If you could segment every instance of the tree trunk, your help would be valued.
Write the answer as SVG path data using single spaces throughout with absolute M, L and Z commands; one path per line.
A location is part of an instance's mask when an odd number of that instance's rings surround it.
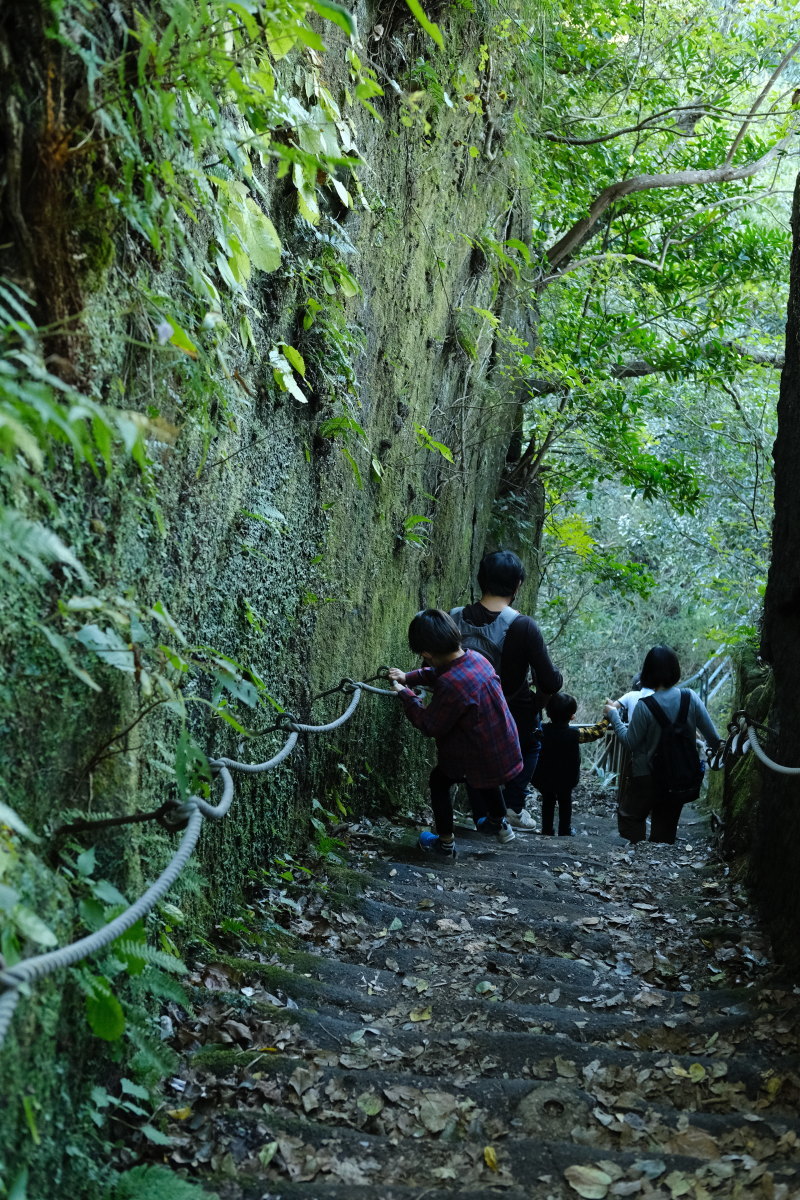
M 797 465 L 800 460 L 800 176 L 793 208 L 794 241 L 788 313 L 786 351 L 778 410 L 778 433 L 774 447 L 775 503 L 772 558 L 765 601 L 762 655 L 775 669 L 775 701 L 770 723 L 776 734 L 767 749 L 779 764 L 800 766 L 800 695 L 797 684 L 800 679 L 800 493 L 797 486 Z M 752 864 L 755 885 L 779 953 L 795 965 L 800 965 L 800 946 L 795 937 L 800 917 L 800 875 L 797 870 L 797 848 L 800 843 L 800 776 L 787 776 L 762 768 L 763 784 Z

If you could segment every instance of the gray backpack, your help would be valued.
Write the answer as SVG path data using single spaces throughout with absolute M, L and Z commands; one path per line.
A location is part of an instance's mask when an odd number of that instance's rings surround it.
M 463 646 L 478 652 L 488 659 L 498 674 L 500 665 L 503 644 L 510 625 L 520 615 L 518 611 L 509 606 L 499 612 L 494 621 L 487 625 L 478 627 L 467 622 L 463 616 L 463 606 L 450 610 L 450 614 L 459 630 Z

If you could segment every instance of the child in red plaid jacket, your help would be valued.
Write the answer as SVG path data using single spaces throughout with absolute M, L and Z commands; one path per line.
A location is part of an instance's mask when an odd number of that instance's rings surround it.
M 501 787 L 523 769 L 517 727 L 508 709 L 498 675 L 485 657 L 478 652 L 462 649 L 459 632 L 451 617 L 442 610 L 428 609 L 417 614 L 409 626 L 409 647 L 429 665 L 406 673 L 391 667 L 389 675 L 410 721 L 424 734 L 436 739 L 437 763 L 430 775 L 431 799 L 437 834 L 423 832 L 418 843 L 425 850 L 445 858 L 455 858 L 452 798 L 453 785 L 462 780 L 481 793 L 483 809 L 488 815 L 478 822 L 479 831 L 506 843 L 515 837 L 505 818 L 505 808 Z M 426 707 L 410 688 L 418 685 L 432 689 L 432 699 Z

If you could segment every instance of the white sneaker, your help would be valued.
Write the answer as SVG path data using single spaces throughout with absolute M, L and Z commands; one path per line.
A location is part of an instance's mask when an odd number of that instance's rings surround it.
M 535 832 L 537 828 L 536 822 L 527 809 L 523 809 L 520 813 L 516 813 L 514 810 L 508 809 L 506 815 L 506 820 L 513 828 L 525 831 Z
M 501 844 L 505 844 L 515 839 L 516 836 L 505 818 L 499 823 L 494 822 L 488 816 L 479 819 L 476 823 L 476 827 L 478 832 L 486 836 L 495 836 Z

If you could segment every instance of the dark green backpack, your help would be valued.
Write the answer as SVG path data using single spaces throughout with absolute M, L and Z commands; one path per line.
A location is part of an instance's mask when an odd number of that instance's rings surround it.
M 672 804 L 690 803 L 698 798 L 703 780 L 704 769 L 699 756 L 694 730 L 687 721 L 691 696 L 688 689 L 682 689 L 679 710 L 675 722 L 671 722 L 654 696 L 644 697 L 639 701 L 647 707 L 661 728 L 659 743 L 650 761 L 650 771 L 658 795 Z

